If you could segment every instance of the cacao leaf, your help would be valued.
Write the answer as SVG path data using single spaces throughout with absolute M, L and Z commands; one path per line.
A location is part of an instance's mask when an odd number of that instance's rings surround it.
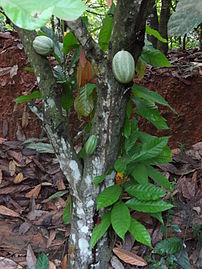
M 90 242 L 90 247 L 93 248 L 98 241 L 105 233 L 108 229 L 111 223 L 111 212 L 107 211 L 109 212 L 104 213 L 104 214 L 101 220 L 101 223 L 95 226 L 93 230 L 92 235 Z
M 107 188 L 99 194 L 97 201 L 97 210 L 99 210 L 101 208 L 107 207 L 113 204 L 119 199 L 122 192 L 122 188 L 121 187 L 117 185 L 114 185 Z
M 201 0 L 180 0 L 177 6 L 176 10 L 171 16 L 168 23 L 168 29 L 169 35 L 174 36 L 184 36 L 184 34 L 188 33 L 198 26 L 198 25 L 202 23 L 202 4 Z
M 150 122 L 158 129 L 161 130 L 165 130 L 169 129 L 166 123 L 166 121 L 160 114 L 155 104 L 147 101 L 141 98 L 136 98 L 138 97 L 134 98 L 134 103 L 136 104 L 137 114 L 138 114 L 149 121 Z
M 153 201 L 141 201 L 135 198 L 129 199 L 126 203 L 127 206 L 137 211 L 149 213 L 153 213 L 165 211 L 173 207 L 173 205 L 167 202 L 159 200 Z
M 149 232 L 147 230 L 144 225 L 143 225 L 139 222 L 136 220 L 132 218 L 131 221 L 130 228 L 129 226 L 129 231 L 135 239 L 137 241 L 150 247 L 151 247 L 151 240 Z
M 130 226 L 131 220 L 131 218 L 129 210 L 126 205 L 122 202 L 117 202 L 113 207 L 111 213 L 111 220 L 112 226 L 117 235 L 124 240 L 125 234 L 128 230 Z
M 34 99 L 38 99 L 41 98 L 40 92 L 38 91 L 33 91 L 33 92 L 25 96 L 20 96 L 15 99 L 16 104 L 17 103 L 21 103 L 28 102 Z
M 164 187 L 164 188 L 169 190 L 171 187 L 171 185 L 167 178 L 160 172 L 156 169 L 151 166 L 147 166 L 147 169 L 149 177 L 158 184 Z
M 140 184 L 144 184 L 148 183 L 148 176 L 147 169 L 145 165 L 141 163 L 138 163 L 134 165 L 133 169 L 134 169 L 131 175 L 132 175 L 135 180 Z
M 148 184 L 133 184 L 127 185 L 126 189 L 125 189 L 129 195 L 133 196 L 140 200 L 147 201 L 153 200 L 157 200 L 164 196 L 165 196 L 165 192 L 161 189 L 156 187 L 152 184 L 146 183 Z
M 145 87 L 135 84 L 134 84 L 132 88 L 132 92 L 134 95 L 136 97 L 145 99 L 146 101 L 156 103 L 167 107 L 173 112 L 176 114 L 178 113 L 167 103 L 167 102 L 161 95 L 154 91 L 146 89 Z

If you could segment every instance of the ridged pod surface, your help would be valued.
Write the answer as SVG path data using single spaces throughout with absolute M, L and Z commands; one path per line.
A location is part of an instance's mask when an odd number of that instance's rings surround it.
M 97 136 L 93 135 L 91 135 L 86 142 L 84 146 L 84 148 L 86 152 L 87 156 L 88 155 L 94 154 L 93 153 L 95 150 L 97 146 L 98 138 Z
M 120 83 L 126 84 L 133 80 L 133 79 L 135 72 L 135 62 L 133 57 L 132 54 L 127 51 L 121 50 L 114 55 L 112 62 L 112 70 L 115 77 Z
M 46 36 L 38 36 L 34 39 L 33 43 L 33 47 L 36 52 L 41 55 L 46 56 L 50 54 L 53 50 L 54 45 L 53 40 Z

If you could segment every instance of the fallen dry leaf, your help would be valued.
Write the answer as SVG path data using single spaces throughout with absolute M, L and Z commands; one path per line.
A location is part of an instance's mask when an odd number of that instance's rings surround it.
M 118 256 L 118 258 L 125 262 L 125 263 L 133 265 L 140 266 L 142 267 L 147 265 L 147 262 L 141 257 L 129 251 L 125 250 L 121 248 L 113 248 L 113 252 Z
M 50 231 L 49 237 L 47 241 L 47 248 L 49 248 L 51 246 L 52 242 L 55 238 L 56 234 L 56 230 L 52 229 Z
M 21 172 L 17 174 L 14 180 L 14 183 L 17 184 L 21 183 L 24 179 L 24 177 L 22 173 Z
M 38 198 L 39 194 L 41 190 L 41 184 L 39 184 L 35 186 L 34 189 L 33 189 L 25 195 L 27 199 L 28 198 L 36 198 L 34 199 Z
M 15 262 L 10 259 L 4 257 L 0 257 L 0 269 L 16 269 L 16 268 L 20 269 L 23 267 L 18 265 L 15 263 Z
M 124 267 L 120 261 L 117 257 L 113 255 L 111 259 L 111 264 L 114 269 L 124 269 Z
M 63 257 L 62 264 L 62 269 L 66 269 L 67 267 L 67 254 Z
M 16 170 L 16 166 L 14 161 L 13 160 L 9 162 L 9 168 L 10 176 L 14 176 Z
M 0 170 L 0 185 L 2 182 L 3 178 L 3 174 L 1 168 Z
M 29 113 L 26 109 L 26 108 L 25 106 L 23 111 L 22 118 L 22 128 L 24 128 L 28 126 L 29 120 Z
M 31 269 L 35 269 L 36 261 L 37 260 L 35 255 L 30 244 L 29 244 L 27 249 L 27 253 L 26 258 L 27 266 Z
M 0 144 L 3 144 L 6 140 L 7 142 L 7 139 L 0 137 Z
M 49 269 L 56 269 L 56 267 L 54 263 L 50 261 L 49 262 Z
M 20 217 L 20 215 L 16 212 L 2 205 L 0 205 L 0 214 L 13 217 Z

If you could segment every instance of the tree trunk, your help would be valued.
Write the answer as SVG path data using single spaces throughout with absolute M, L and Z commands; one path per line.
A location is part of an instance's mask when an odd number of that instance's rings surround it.
M 162 0 L 162 5 L 160 15 L 159 34 L 160 32 L 161 36 L 167 40 L 168 40 L 168 26 L 167 28 L 169 17 L 170 19 L 170 9 L 172 1 L 170 0 Z M 157 46 L 159 50 L 160 50 L 166 55 L 168 51 L 168 43 L 164 43 L 160 41 L 159 40 Z
M 61 101 L 61 90 L 55 80 L 47 59 L 35 53 L 32 47 L 32 42 L 36 35 L 36 32 L 23 30 L 16 27 L 24 45 L 25 51 L 34 70 L 41 94 L 43 106 L 40 113 L 35 106 L 32 110 L 39 115 L 60 164 L 61 169 L 69 183 L 72 197 L 72 213 L 71 230 L 69 242 L 69 260 L 70 268 L 77 269 L 108 269 L 108 265 L 111 254 L 111 246 L 106 236 L 101 239 L 93 250 L 90 249 L 90 240 L 93 228 L 97 222 L 96 200 L 101 190 L 105 186 L 97 186 L 92 183 L 95 176 L 99 176 L 105 174 L 108 169 L 113 167 L 117 157 L 122 128 L 124 121 L 127 102 L 130 93 L 129 90 L 130 85 L 124 85 L 117 82 L 114 78 L 111 67 L 111 61 L 115 53 L 122 49 L 129 50 L 137 61 L 144 44 L 145 25 L 149 0 L 119 0 L 116 7 L 113 30 L 110 45 L 109 54 L 105 55 L 90 35 L 85 25 L 81 19 L 71 22 L 67 21 L 67 25 L 74 34 L 84 49 L 86 57 L 96 66 L 97 74 L 97 104 L 91 134 L 96 134 L 99 138 L 98 145 L 94 154 L 86 158 L 82 164 L 75 151 L 69 132 L 69 127 L 62 114 Z M 114 179 L 115 173 L 113 172 L 108 178 L 106 185 L 111 185 Z
M 148 21 L 151 28 L 158 31 L 159 26 L 157 10 L 155 2 L 155 0 L 151 0 L 151 5 L 150 14 L 148 18 Z M 157 48 L 157 43 L 158 39 L 151 35 L 148 35 L 148 39 L 152 44 L 154 48 Z
M 200 39 L 199 40 L 200 50 L 202 50 L 202 24 L 200 24 L 200 38 L 199 36 Z

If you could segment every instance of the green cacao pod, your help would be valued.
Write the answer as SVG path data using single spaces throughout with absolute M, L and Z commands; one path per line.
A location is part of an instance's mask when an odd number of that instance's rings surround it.
M 93 154 L 93 153 L 95 150 L 97 145 L 98 139 L 98 137 L 94 135 L 91 135 L 86 142 L 84 146 L 85 151 L 87 155 L 89 155 Z
M 46 56 L 50 54 L 53 50 L 54 45 L 53 40 L 46 36 L 38 36 L 34 39 L 33 43 L 33 47 L 36 52 L 41 55 Z
M 135 72 L 135 62 L 133 56 L 127 51 L 121 50 L 114 55 L 112 62 L 112 70 L 115 77 L 120 83 L 126 84 L 133 80 L 133 79 Z

